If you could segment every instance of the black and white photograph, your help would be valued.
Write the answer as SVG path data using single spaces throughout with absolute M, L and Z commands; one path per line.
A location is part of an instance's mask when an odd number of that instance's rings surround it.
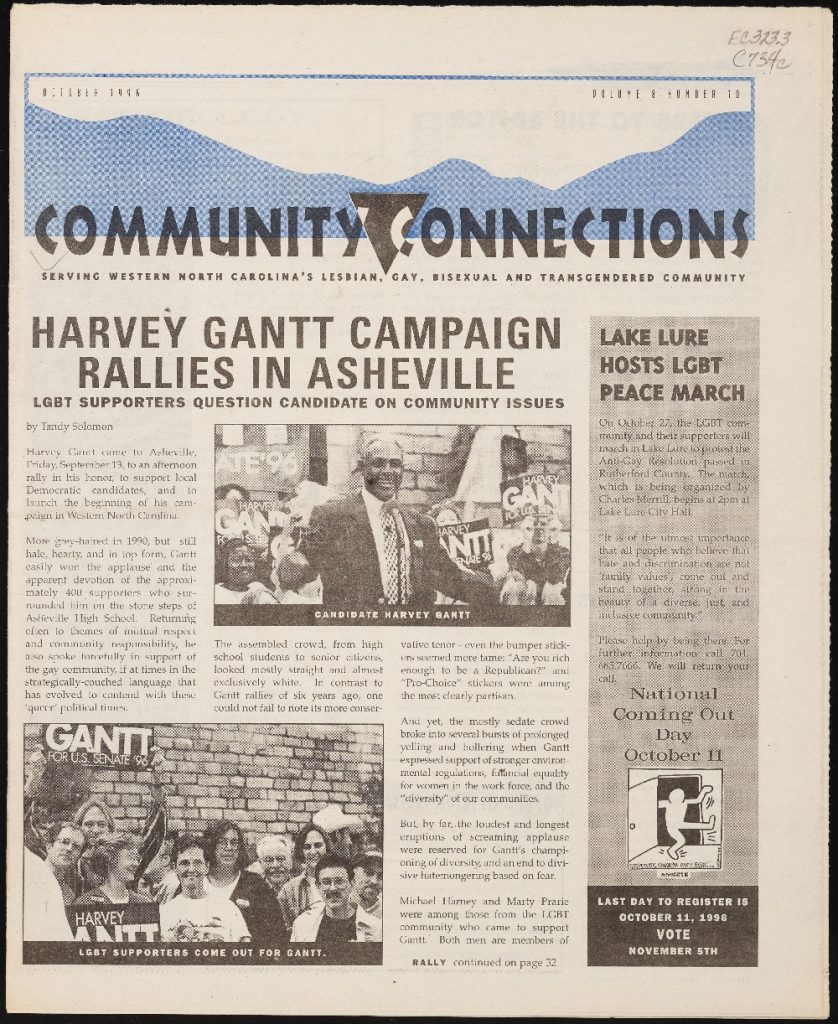
M 23 957 L 26 963 L 117 963 L 381 964 L 382 957 L 383 863 L 383 729 L 375 725 L 290 724 L 132 725 L 63 723 L 25 725 Z
M 376 426 L 300 424 L 225 425 L 215 427 L 215 621 L 217 625 L 569 625 L 571 604 L 571 432 L 569 426 L 423 425 Z

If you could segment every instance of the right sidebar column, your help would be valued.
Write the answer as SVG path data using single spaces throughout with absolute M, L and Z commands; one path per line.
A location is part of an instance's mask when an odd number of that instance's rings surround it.
M 670 318 L 610 317 L 592 319 L 590 461 L 590 606 L 588 963 L 593 966 L 752 966 L 757 964 L 758 726 L 758 406 L 759 360 L 758 320 L 749 318 Z

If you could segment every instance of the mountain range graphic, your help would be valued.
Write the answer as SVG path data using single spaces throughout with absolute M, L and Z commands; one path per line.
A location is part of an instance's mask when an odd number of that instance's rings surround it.
M 208 209 L 252 206 L 264 216 L 272 207 L 311 206 L 345 209 L 355 216 L 350 193 L 427 193 L 423 211 L 439 206 L 453 213 L 466 206 L 479 216 L 485 210 L 510 208 L 524 225 L 527 210 L 561 206 L 569 222 L 584 208 L 672 209 L 686 222 L 689 207 L 709 216 L 713 210 L 729 210 L 728 229 L 736 209 L 748 210 L 747 231 L 753 237 L 754 213 L 754 136 L 752 112 L 728 112 L 708 116 L 671 144 L 656 151 L 630 154 L 552 190 L 522 178 L 498 178 L 471 161 L 450 158 L 406 179 L 382 184 L 334 173 L 300 173 L 266 162 L 171 122 L 147 116 L 128 116 L 93 122 L 67 118 L 27 102 L 25 116 L 25 231 L 32 236 L 38 214 L 52 203 L 62 216 L 74 205 L 89 207 L 104 231 L 115 205 L 126 211 L 142 205 L 149 233 L 160 224 L 169 205 L 180 217 L 188 206 L 196 207 L 201 235 L 209 235 Z M 590 239 L 607 237 L 608 225 L 596 221 L 585 231 Z M 324 235 L 344 237 L 334 218 L 324 225 Z M 300 236 L 309 235 L 312 226 L 300 216 Z M 631 216 L 621 230 L 627 239 L 631 231 Z M 407 237 L 417 236 L 416 223 Z M 58 231 L 61 219 L 51 225 Z

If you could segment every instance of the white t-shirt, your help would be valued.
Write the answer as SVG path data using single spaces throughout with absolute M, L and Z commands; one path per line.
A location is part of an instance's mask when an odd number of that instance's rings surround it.
M 207 877 L 205 881 L 205 885 L 209 893 L 227 900 L 231 898 L 233 891 L 238 883 L 241 875 L 237 873 L 231 882 L 223 885 L 214 882 L 211 878 Z
M 169 942 L 211 941 L 236 942 L 250 938 L 250 933 L 238 907 L 229 900 L 217 895 L 214 891 L 197 899 L 189 898 L 182 893 L 160 906 L 160 919 L 162 940 Z
M 245 595 L 254 595 L 253 604 L 274 604 L 278 603 L 273 594 L 260 581 L 253 581 L 246 590 L 230 590 L 220 583 L 215 584 L 215 604 L 241 604 Z

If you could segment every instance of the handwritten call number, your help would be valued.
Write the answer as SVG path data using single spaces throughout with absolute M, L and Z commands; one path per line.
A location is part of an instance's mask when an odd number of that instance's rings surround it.
M 728 46 L 755 47 L 777 47 L 773 50 L 757 50 L 739 49 L 732 56 L 732 64 L 738 68 L 763 69 L 768 67 L 769 73 L 791 67 L 792 61 L 783 56 L 783 49 L 790 41 L 792 33 L 788 30 L 769 30 L 757 29 L 753 31 L 745 30 L 734 30 L 728 40 Z

